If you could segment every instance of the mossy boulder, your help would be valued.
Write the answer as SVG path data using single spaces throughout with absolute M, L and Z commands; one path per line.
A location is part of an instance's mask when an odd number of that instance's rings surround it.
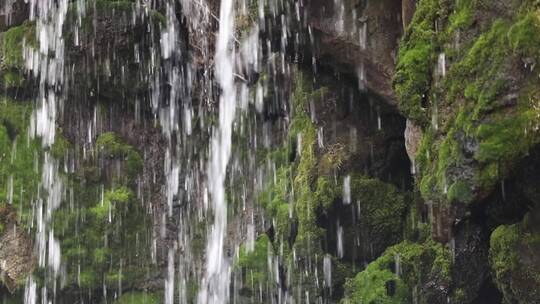
M 128 144 L 114 132 L 106 132 L 99 136 L 96 141 L 96 147 L 100 155 L 105 159 L 121 161 L 126 174 L 125 176 L 128 183 L 132 183 L 143 168 L 143 160 L 139 152 L 132 146 Z M 116 176 L 116 178 L 123 179 L 122 176 Z
M 535 37 L 540 33 L 538 4 L 533 1 L 457 1 L 428 0 L 418 2 L 416 13 L 400 45 L 394 88 L 398 96 L 400 109 L 405 116 L 422 128 L 422 138 L 414 157 L 417 185 L 424 200 L 454 212 L 456 207 L 475 205 L 498 192 L 502 182 L 516 175 L 515 166 L 537 148 L 540 141 L 538 106 L 540 99 L 537 65 L 540 45 Z M 452 225 L 449 221 L 442 226 Z
M 32 208 L 30 204 L 32 199 L 38 192 L 39 185 L 41 180 L 41 158 L 44 152 L 41 146 L 39 139 L 33 139 L 30 135 L 30 119 L 32 112 L 32 108 L 29 102 L 21 102 L 6 98 L 0 99 L 0 203 L 12 204 L 16 210 L 23 211 L 18 215 L 22 224 L 30 224 Z
M 540 257 L 538 253 L 540 252 L 540 213 L 538 207 L 525 216 L 522 222 L 511 225 L 502 225 L 493 231 L 490 242 L 490 262 L 495 283 L 499 289 L 503 294 L 504 303 L 536 303 L 540 301 Z
M 422 244 L 405 241 L 386 250 L 383 255 L 370 264 L 353 278 L 348 280 L 345 286 L 345 297 L 341 303 L 384 303 L 388 304 L 395 303 L 444 303 L 449 293 L 450 276 L 452 263 L 450 252 L 441 244 L 431 241 Z
M 37 43 L 36 41 L 35 24 L 27 21 L 22 24 L 11 28 L 5 32 L 0 33 L 0 87 L 9 92 L 24 87 L 27 82 L 25 62 L 24 55 L 25 47 L 29 49 L 35 48 Z M 22 91 L 17 94 L 10 94 L 13 95 L 21 95 Z

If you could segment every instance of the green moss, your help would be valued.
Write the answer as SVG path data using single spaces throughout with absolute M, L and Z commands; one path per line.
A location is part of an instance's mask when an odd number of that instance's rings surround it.
M 369 265 L 352 279 L 348 280 L 345 286 L 345 292 L 346 296 L 342 303 L 412 303 L 412 290 L 417 286 L 422 286 L 431 277 L 437 277 L 446 282 L 450 281 L 451 257 L 449 251 L 440 244 L 430 241 L 420 244 L 406 241 L 387 249 L 383 255 Z M 397 265 L 399 265 L 399 274 L 395 273 Z M 392 284 L 394 288 L 387 288 Z
M 22 69 L 24 64 L 23 57 L 23 41 L 28 46 L 36 46 L 35 24 L 28 22 L 26 22 L 19 26 L 13 27 L 4 33 L 1 45 L 2 53 L 2 64 L 4 67 Z
M 452 14 L 445 20 L 445 4 L 432 1 L 420 2 L 416 26 L 421 28 L 425 20 L 437 20 L 440 31 L 429 39 L 422 39 L 422 30 L 414 36 L 412 31 L 405 37 L 400 47 L 400 57 L 394 85 L 404 113 L 411 119 L 422 122 L 417 116 L 423 110 L 419 108 L 420 92 L 424 92 L 426 113 L 435 111 L 431 101 L 437 99 L 438 127 L 428 125 L 426 116 L 423 123 L 424 133 L 416 160 L 418 167 L 418 186 L 424 200 L 442 203 L 455 202 L 470 203 L 479 195 L 490 193 L 500 180 L 506 176 L 516 161 L 526 156 L 531 148 L 540 141 L 538 132 L 534 131 L 538 126 L 538 80 L 533 74 L 523 70 L 523 62 L 527 62 L 527 69 L 532 67 L 531 57 L 537 62 L 540 41 L 535 38 L 540 31 L 537 9 L 524 2 L 512 18 L 503 18 L 484 23 L 474 31 L 468 31 L 467 38 L 456 47 L 455 39 L 460 40 L 458 33 L 471 27 L 479 6 L 484 7 L 489 4 L 473 0 L 461 0 L 454 3 Z M 424 76 L 415 76 L 416 67 L 408 57 L 419 58 L 420 50 L 428 49 L 426 44 L 430 41 L 447 54 L 448 69 L 446 78 L 429 80 Z M 432 62 L 430 68 L 420 72 L 431 76 Z M 423 6 L 430 7 L 431 13 L 422 12 Z
M 538 220 L 540 211 L 536 208 L 526 215 L 521 223 L 510 225 L 502 225 L 495 229 L 491 235 L 489 260 L 493 272 L 494 282 L 502 293 L 506 303 L 534 303 L 540 301 L 540 292 L 537 287 L 540 286 L 540 260 L 537 255 L 540 248 L 540 226 Z
M 289 128 L 289 141 L 297 140 L 300 144 L 297 148 L 299 159 L 294 174 L 292 185 L 294 192 L 294 210 L 298 220 L 298 233 L 295 244 L 295 247 L 301 254 L 309 252 L 313 254 L 321 253 L 319 243 L 323 233 L 322 229 L 316 225 L 317 212 L 320 207 L 319 203 L 313 199 L 313 187 L 316 180 L 317 174 L 316 137 L 316 128 L 310 117 L 309 106 L 310 101 L 317 102 L 324 95 L 325 89 L 315 90 L 304 74 L 298 73 L 295 83 L 295 88 L 292 95 L 292 104 L 294 115 Z
M 515 159 L 525 155 L 531 145 L 532 138 L 526 134 L 530 121 L 534 120 L 533 113 L 523 112 L 519 114 L 508 118 L 504 117 L 497 118 L 491 122 L 485 123 L 479 126 L 476 132 L 476 135 L 480 142 L 479 149 L 474 157 L 481 162 L 488 163 Z
M 282 167 L 278 169 L 276 176 L 276 183 L 272 183 L 265 188 L 267 189 L 259 195 L 259 201 L 269 216 L 274 219 L 275 223 L 276 235 L 278 239 L 286 238 L 289 234 L 290 228 L 290 222 L 289 215 L 291 206 L 289 205 L 290 187 L 291 183 L 290 168 Z
M 5 89 L 8 89 L 22 87 L 25 81 L 25 79 L 23 75 L 19 72 L 17 70 L 11 69 L 12 70 L 5 71 L 3 77 L 3 85 Z
M 435 21 L 439 18 L 440 10 L 440 5 L 438 0 L 427 0 L 418 2 L 415 14 L 406 34 L 400 45 L 396 70 L 394 81 L 394 88 L 399 101 L 399 108 L 406 116 L 421 125 L 427 125 L 426 101 L 430 90 L 432 67 L 436 58 L 435 52 L 438 46 L 437 36 L 435 30 Z
M 517 224 L 508 226 L 502 225 L 493 231 L 490 241 L 490 261 L 492 266 L 495 270 L 495 277 L 499 279 L 508 275 L 509 272 L 515 271 L 518 265 L 518 258 L 516 248 L 519 241 L 519 232 Z
M 334 182 L 327 177 L 319 177 L 317 180 L 316 190 L 314 194 L 314 200 L 320 204 L 323 210 L 327 210 L 331 207 L 334 202 L 341 194 L 336 191 L 340 191 L 340 187 L 336 186 Z
M 464 181 L 460 180 L 458 180 L 451 185 L 448 190 L 447 198 L 449 202 L 459 202 L 468 203 L 471 201 L 472 197 L 472 190 L 471 190 L 469 185 Z
M 342 302 L 343 304 L 354 303 L 377 303 L 394 304 L 407 303 L 411 302 L 411 296 L 406 285 L 392 270 L 388 264 L 384 265 L 386 261 L 380 259 L 375 262 L 369 264 L 367 268 L 352 280 L 347 281 L 345 287 L 347 291 L 347 296 Z M 395 290 L 392 294 L 387 288 L 387 284 L 395 284 Z
M 124 159 L 127 176 L 132 181 L 143 168 L 143 160 L 139 152 L 133 147 L 128 144 L 113 132 L 107 132 L 100 135 L 96 141 L 96 145 L 99 151 L 104 155 L 111 158 Z
M 451 34 L 459 30 L 467 29 L 472 25 L 474 14 L 474 10 L 476 7 L 478 0 L 456 0 L 456 6 L 455 11 L 449 18 L 448 33 Z
M 369 234 L 385 240 L 391 244 L 400 241 L 402 237 L 403 225 L 407 205 L 404 196 L 393 185 L 382 182 L 377 179 L 368 178 L 364 177 L 352 176 L 350 184 L 351 188 L 351 202 L 361 202 L 362 222 L 366 224 L 369 230 Z
M 134 196 L 131 190 L 125 187 L 120 188 L 108 191 L 104 194 L 104 198 L 102 202 L 98 203 L 97 205 L 90 209 L 91 214 L 93 214 L 99 221 L 106 222 L 106 221 L 110 214 L 112 217 L 116 212 L 114 211 L 121 208 L 120 204 L 125 204 L 132 200 Z
M 61 131 L 56 131 L 55 141 L 51 147 L 51 153 L 55 159 L 63 159 L 65 156 L 67 152 L 72 146 L 68 139 L 64 137 Z
M 508 34 L 510 45 L 514 54 L 521 57 L 531 57 L 535 59 L 537 64 L 540 59 L 540 51 L 538 47 L 540 46 L 540 12 L 536 10 L 528 13 L 511 27 Z
M 137 201 L 132 189 L 125 186 L 108 187 L 89 181 L 81 181 L 75 176 L 70 175 L 67 181 L 69 187 L 78 200 L 69 204 L 62 204 L 53 217 L 53 224 L 55 235 L 61 244 L 63 262 L 66 267 L 66 282 L 87 289 L 98 289 L 105 281 L 108 286 L 116 286 L 121 279 L 123 286 L 131 286 L 144 280 L 153 270 L 151 263 L 151 233 L 152 221 L 146 214 L 144 207 Z
M 23 225 L 29 224 L 32 208 L 30 205 L 31 199 L 36 197 L 41 179 L 39 163 L 43 152 L 39 140 L 30 138 L 28 130 L 31 112 L 31 108 L 28 104 L 21 102 L 17 102 L 7 99 L 0 99 L 0 204 L 9 203 L 9 197 L 14 205 L 14 209 L 22 211 L 18 216 Z
M 117 304 L 157 304 L 162 303 L 162 299 L 157 293 L 143 292 L 137 292 L 133 291 L 131 292 L 125 293 L 112 303 Z
M 240 269 L 243 274 L 243 278 L 244 286 L 248 286 L 254 290 L 258 290 L 260 286 L 264 286 L 272 280 L 269 276 L 270 272 L 268 268 L 268 254 L 272 247 L 271 243 L 267 235 L 262 234 L 255 242 L 253 251 L 249 251 L 245 246 L 241 247 L 238 259 L 235 266 Z

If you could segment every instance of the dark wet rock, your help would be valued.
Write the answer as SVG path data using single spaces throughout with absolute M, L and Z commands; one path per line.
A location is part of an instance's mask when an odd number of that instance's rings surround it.
M 28 19 L 28 6 L 27 1 L 21 0 L 4 0 L 2 4 L 0 4 L 0 32 L 2 32 L 13 26 L 17 26 L 21 24 Z
M 477 222 L 473 219 L 469 219 L 462 222 L 455 228 L 454 237 L 451 241 L 450 246 L 453 251 L 454 261 L 452 275 L 454 294 L 457 303 L 473 303 L 478 296 L 482 287 L 486 282 L 491 280 L 488 262 L 489 238 L 489 231 L 484 227 L 482 222 Z
M 402 13 L 403 27 L 405 30 L 412 20 L 415 11 L 416 5 L 417 0 L 402 0 Z
M 400 1 L 366 1 L 354 0 L 332 1 L 311 0 L 306 3 L 307 22 L 312 29 L 316 47 L 313 55 L 322 66 L 329 66 L 337 71 L 356 76 L 360 85 L 383 97 L 384 101 L 390 104 L 395 104 L 395 95 L 392 89 L 392 79 L 394 74 L 395 58 L 398 42 L 402 32 L 401 17 L 402 8 Z M 343 9 L 335 4 L 343 3 Z

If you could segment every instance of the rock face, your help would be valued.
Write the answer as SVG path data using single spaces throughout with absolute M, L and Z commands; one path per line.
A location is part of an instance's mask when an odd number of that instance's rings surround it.
M 12 26 L 17 26 L 19 25 L 28 18 L 28 7 L 25 0 L 5 0 L 0 6 L 0 33 Z
M 416 4 L 417 0 L 402 0 L 402 12 L 403 28 L 406 29 L 407 27 L 411 22 L 416 8 Z
M 328 66 L 336 70 L 356 76 L 360 85 L 383 97 L 384 101 L 391 104 L 395 104 L 395 95 L 392 89 L 392 80 L 394 73 L 396 49 L 402 30 L 400 15 L 402 10 L 400 1 L 385 0 L 381 1 L 361 1 L 357 0 L 327 1 L 312 0 L 307 2 L 306 7 L 307 21 L 313 32 L 316 47 L 313 51 L 313 55 L 322 66 Z
M 11 292 L 15 291 L 25 279 L 34 270 L 35 260 L 33 254 L 33 244 L 31 238 L 22 227 L 18 225 L 15 219 L 17 214 L 10 208 L 2 206 L 0 209 L 0 225 L 4 228 L 0 235 L 0 280 Z

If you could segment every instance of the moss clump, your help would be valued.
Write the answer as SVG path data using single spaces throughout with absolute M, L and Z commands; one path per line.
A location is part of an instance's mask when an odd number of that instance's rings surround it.
M 428 279 L 439 278 L 446 284 L 450 281 L 451 258 L 449 251 L 440 244 L 430 241 L 420 244 L 406 241 L 387 249 L 383 255 L 369 265 L 352 279 L 347 280 L 345 287 L 346 298 L 341 303 L 413 303 L 412 289 L 424 286 Z M 420 294 L 420 303 L 424 303 Z
M 455 12 L 449 17 L 448 34 L 452 34 L 460 30 L 464 30 L 470 27 L 473 22 L 475 9 L 477 5 L 478 0 L 457 0 L 456 3 Z
M 523 58 L 531 57 L 531 58 L 535 59 L 536 63 L 540 62 L 540 50 L 537 48 L 540 44 L 540 38 L 538 34 L 540 31 L 540 12 L 537 10 L 533 10 L 528 13 L 511 27 L 508 33 L 508 37 L 511 48 L 514 54 Z
M 494 276 L 494 282 L 502 293 L 506 303 L 537 303 L 540 299 L 540 259 L 537 254 L 540 250 L 540 227 L 538 223 L 539 213 L 537 209 L 527 214 L 522 222 L 514 225 L 502 225 L 493 231 L 490 241 L 490 251 L 489 260 Z
M 162 299 L 159 295 L 155 293 L 143 292 L 136 292 L 134 291 L 132 292 L 125 293 L 113 302 L 115 304 L 155 304 L 162 303 Z
M 268 215 L 273 219 L 276 232 L 276 239 L 285 239 L 289 236 L 291 227 L 290 212 L 290 208 L 292 208 L 289 202 L 290 200 L 290 193 L 291 175 L 290 168 L 282 167 L 278 169 L 276 176 L 276 183 L 267 186 L 265 190 L 259 196 L 259 202 L 265 210 Z
M 50 150 L 54 158 L 59 159 L 63 159 L 66 155 L 66 154 L 72 146 L 68 139 L 64 137 L 61 131 L 56 131 L 55 141 L 51 147 Z
M 104 284 L 117 287 L 120 282 L 124 288 L 133 288 L 146 279 L 156 271 L 155 266 L 151 264 L 151 232 L 152 222 L 145 209 L 134 193 L 133 179 L 142 167 L 142 159 L 137 151 L 113 133 L 104 133 L 96 140 L 97 155 L 102 158 L 122 161 L 119 176 L 104 176 L 96 165 L 103 160 L 90 159 L 84 162 L 79 171 L 66 175 L 66 185 L 77 199 L 61 205 L 53 217 L 53 226 L 56 237 L 61 242 L 63 262 L 66 268 L 66 283 L 84 289 L 98 290 Z M 68 143 L 58 142 L 52 148 L 53 153 L 64 156 Z M 122 301 L 132 301 L 127 297 Z M 134 161 L 135 165 L 129 163 Z
M 239 256 L 235 265 L 242 273 L 244 287 L 253 290 L 259 290 L 259 288 L 266 288 L 267 283 L 271 282 L 270 272 L 268 268 L 268 262 L 269 250 L 272 250 L 272 245 L 267 235 L 263 234 L 256 240 L 252 251 L 248 250 L 244 245 L 240 249 Z
M 2 53 L 2 66 L 5 68 L 15 68 L 20 70 L 24 67 L 23 50 L 23 42 L 28 46 L 35 46 L 36 42 L 35 25 L 32 23 L 26 22 L 19 26 L 13 27 L 4 33 L 1 45 Z
M 11 69 L 4 72 L 2 85 L 3 84 L 4 89 L 10 89 L 15 88 L 22 87 L 25 81 L 24 77 L 21 73 L 16 70 Z
M 363 177 L 353 176 L 350 183 L 351 187 L 351 202 L 360 204 L 361 214 L 359 221 L 364 233 L 367 233 L 369 241 L 375 243 L 371 245 L 375 247 L 380 246 L 383 250 L 386 246 L 394 244 L 402 240 L 403 234 L 402 234 L 405 215 L 407 208 L 407 202 L 403 194 L 398 191 L 394 186 L 375 179 Z
M 119 137 L 115 133 L 111 132 L 107 132 L 100 135 L 97 140 L 96 143 L 99 152 L 103 155 L 112 158 L 124 160 L 125 162 L 126 173 L 132 181 L 143 168 L 143 160 L 141 156 L 138 151 L 136 151 L 134 147 L 126 143 Z
M 120 188 L 107 191 L 104 195 L 103 200 L 97 205 L 90 209 L 91 214 L 95 216 L 97 220 L 106 223 L 108 218 L 116 214 L 116 210 L 122 207 L 118 204 L 125 204 L 129 202 L 133 197 L 133 193 L 128 188 L 124 187 L 120 187 Z
M 123 286 L 132 286 L 137 282 L 143 281 L 152 272 L 150 246 L 150 233 L 151 221 L 146 215 L 144 208 L 137 200 L 132 190 L 124 186 L 106 190 L 97 184 L 87 183 L 73 183 L 77 180 L 69 179 L 70 185 L 78 198 L 77 204 L 70 206 L 63 205 L 54 213 L 53 224 L 55 234 L 61 243 L 63 261 L 66 266 L 66 279 L 68 284 L 72 284 L 86 289 L 98 289 L 105 281 L 108 286 L 116 286 L 121 281 Z
M 32 198 L 36 196 L 41 179 L 39 163 L 43 152 L 40 144 L 38 140 L 29 138 L 29 132 L 28 128 L 31 114 L 31 108 L 28 104 L 7 99 L 2 99 L 0 102 L 0 204 L 13 202 L 15 210 L 20 210 L 23 212 L 18 215 L 23 224 L 29 224 L 27 217 L 31 216 L 32 208 L 29 204 Z
M 369 264 L 367 268 L 353 279 L 347 281 L 345 287 L 347 295 L 342 301 L 343 304 L 362 303 L 386 303 L 390 304 L 407 303 L 411 302 L 411 296 L 405 283 L 396 275 L 387 262 L 380 258 L 376 261 Z M 392 292 L 387 286 L 394 285 Z
M 438 46 L 437 35 L 435 28 L 435 23 L 441 13 L 440 4 L 438 0 L 426 0 L 418 2 L 415 14 L 406 34 L 400 46 L 394 82 L 394 88 L 399 101 L 399 108 L 406 116 L 421 125 L 427 124 L 427 111 L 426 111 L 428 96 L 430 90 L 432 67 L 436 58 L 435 52 Z
M 447 198 L 449 202 L 459 202 L 468 203 L 471 201 L 472 197 L 472 192 L 468 184 L 463 181 L 459 180 L 458 180 L 451 185 L 448 190 Z

